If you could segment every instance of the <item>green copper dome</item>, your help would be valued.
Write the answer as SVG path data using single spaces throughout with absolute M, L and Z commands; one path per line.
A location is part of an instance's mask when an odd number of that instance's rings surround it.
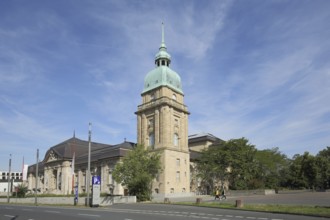
M 166 66 L 159 66 L 147 74 L 144 81 L 144 89 L 142 93 L 144 93 L 154 89 L 161 86 L 167 86 L 179 93 L 183 94 L 181 83 L 181 79 L 179 75 L 168 67 Z
M 162 23 L 162 41 L 160 46 L 159 51 L 155 56 L 155 60 L 156 68 L 148 73 L 145 78 L 144 83 L 144 89 L 142 93 L 142 94 L 149 91 L 161 86 L 167 86 L 179 93 L 183 94 L 180 76 L 174 71 L 169 68 L 169 64 L 171 63 L 171 57 L 167 50 L 164 40 L 164 28 Z

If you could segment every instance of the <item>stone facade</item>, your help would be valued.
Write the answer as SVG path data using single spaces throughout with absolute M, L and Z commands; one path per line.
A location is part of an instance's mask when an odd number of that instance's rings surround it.
M 184 103 L 184 95 L 182 89 L 180 76 L 169 67 L 171 62 L 171 56 L 167 53 L 167 49 L 164 40 L 164 29 L 162 35 L 162 41 L 158 52 L 155 57 L 155 68 L 146 75 L 144 82 L 144 89 L 142 93 L 142 104 L 138 106 L 137 117 L 137 130 L 138 144 L 142 145 L 153 151 L 158 152 L 161 156 L 162 170 L 154 181 L 153 186 L 153 195 L 166 197 L 176 195 L 186 195 L 190 193 L 190 167 L 189 163 L 190 159 L 188 144 L 188 117 L 189 113 L 187 107 Z
M 73 187 L 78 186 L 78 193 L 86 193 L 86 187 L 87 183 L 86 177 L 88 153 L 88 142 L 74 137 L 70 139 L 52 147 L 47 151 L 43 161 L 40 162 L 38 166 L 38 191 L 47 194 L 58 194 L 65 195 L 73 193 Z M 135 144 L 130 142 L 126 142 L 116 145 L 110 145 L 91 142 L 91 152 L 92 156 L 91 161 L 91 175 L 101 176 L 101 192 L 104 193 L 116 195 L 125 195 L 127 191 L 125 188 L 115 182 L 112 177 L 112 171 L 117 163 L 131 150 L 134 148 Z M 36 171 L 36 165 L 33 165 L 28 168 L 28 188 L 31 192 L 35 191 L 36 181 L 35 175 Z M 74 167 L 72 170 L 72 163 L 74 159 Z M 90 185 L 92 184 L 90 179 Z
M 162 41 L 158 52 L 155 57 L 155 68 L 146 75 L 144 83 L 144 88 L 141 94 L 142 102 L 135 113 L 137 117 L 137 144 L 143 145 L 151 151 L 160 153 L 161 157 L 162 170 L 153 182 L 152 191 L 154 197 L 165 197 L 186 196 L 192 193 L 201 193 L 205 190 L 196 176 L 195 163 L 198 158 L 200 151 L 221 140 L 209 134 L 190 135 L 188 141 L 188 109 L 184 102 L 184 95 L 182 89 L 180 76 L 169 68 L 171 61 L 171 57 L 167 52 L 164 40 L 164 29 L 162 35 Z M 86 179 L 88 142 L 74 137 L 49 149 L 39 166 L 38 189 L 41 193 L 58 194 L 69 194 L 73 192 L 73 187 L 78 186 L 79 193 L 86 193 Z M 117 163 L 121 161 L 127 152 L 134 148 L 135 143 L 125 142 L 118 145 L 112 145 L 96 143 L 92 143 L 91 174 L 101 176 L 101 193 L 106 193 L 120 195 L 127 195 L 127 190 L 112 179 L 112 171 Z M 31 165 L 28 170 L 28 186 L 31 191 L 35 190 L 35 177 L 36 165 Z M 75 165 L 72 171 L 72 159 L 75 158 Z
M 136 112 L 138 119 L 137 134 L 138 132 L 138 143 L 148 147 L 152 151 L 156 151 L 161 154 L 162 170 L 163 170 L 153 184 L 153 193 L 165 195 L 175 193 L 181 193 L 190 192 L 189 166 L 188 131 L 188 113 L 187 108 L 183 103 L 183 96 L 180 94 L 166 87 L 161 87 L 163 88 L 156 89 L 142 95 L 143 104 L 138 107 L 138 111 Z M 176 100 L 172 99 L 173 94 L 178 98 Z

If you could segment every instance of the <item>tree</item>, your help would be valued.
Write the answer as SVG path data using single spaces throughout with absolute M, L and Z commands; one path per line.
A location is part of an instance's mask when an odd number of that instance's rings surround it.
M 318 182 L 318 187 L 322 189 L 329 189 L 330 187 L 330 147 L 327 147 L 327 148 L 319 152 L 316 157 L 316 162 L 319 169 Z
M 232 139 L 228 141 L 219 143 L 219 144 L 210 147 L 202 152 L 201 156 L 197 162 L 197 169 L 198 175 L 204 183 L 208 183 L 210 188 L 214 191 L 213 187 L 219 183 L 223 184 L 224 182 L 228 182 L 231 189 L 247 189 L 256 184 L 256 180 L 255 178 L 257 171 L 255 160 L 256 149 L 254 145 L 249 144 L 247 139 L 243 138 L 238 139 Z
M 17 197 L 22 198 L 24 198 L 28 190 L 28 187 L 23 184 L 19 184 L 17 187 Z
M 289 175 L 287 181 L 287 185 L 291 188 L 297 189 L 302 188 L 310 188 L 314 189 L 317 185 L 318 182 L 319 170 L 315 156 L 311 155 L 307 152 L 306 151 L 303 155 L 297 154 L 293 156 L 293 158 L 290 163 L 289 168 Z
M 113 176 L 116 182 L 120 183 L 128 188 L 129 194 L 137 196 L 138 201 L 145 201 L 151 199 L 151 193 L 152 181 L 157 175 L 160 171 L 161 167 L 160 162 L 160 155 L 154 152 L 147 151 L 144 147 L 139 145 L 130 152 L 124 158 L 121 163 L 117 164 L 113 172 Z
M 303 159 L 302 155 L 298 154 L 294 155 L 289 164 L 288 171 L 288 178 L 285 185 L 290 188 L 295 189 L 299 189 L 306 188 L 307 186 L 302 167 L 302 163 Z
M 315 156 L 311 155 L 307 152 L 305 152 L 303 156 L 302 165 L 302 172 L 308 188 L 315 189 L 315 188 L 317 185 L 317 179 L 319 171 L 319 170 Z
M 288 162 L 289 162 L 286 156 L 279 151 L 279 148 L 271 148 L 273 149 L 268 149 L 257 151 L 256 155 L 256 159 L 258 163 L 258 172 L 257 177 L 262 183 L 264 188 L 271 188 L 275 189 L 279 187 L 282 180 L 283 170 L 288 166 Z

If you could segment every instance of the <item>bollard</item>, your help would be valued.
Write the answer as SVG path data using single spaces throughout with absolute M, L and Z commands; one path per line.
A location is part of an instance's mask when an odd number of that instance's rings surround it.
M 236 200 L 236 207 L 238 208 L 242 208 L 243 206 L 243 201 L 241 200 Z
M 196 204 L 200 204 L 202 202 L 202 198 L 196 198 Z
M 164 198 L 164 203 L 170 203 L 170 202 L 169 198 Z

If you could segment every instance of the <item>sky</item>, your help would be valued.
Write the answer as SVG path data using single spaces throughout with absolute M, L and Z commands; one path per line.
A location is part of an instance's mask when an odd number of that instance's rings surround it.
M 189 122 L 189 134 L 210 133 L 224 140 L 244 137 L 259 150 L 277 148 L 289 157 L 307 152 L 315 155 L 330 144 L 330 0 L 248 0 L 210 0 L 206 1 L 192 0 L 144 0 L 107 0 L 34 0 L 28 1 L 2 0 L 0 7 L 0 170 L 8 170 L 10 154 L 12 155 L 12 171 L 21 171 L 22 161 L 30 165 L 35 163 L 38 148 L 41 161 L 49 148 L 72 137 L 88 140 L 88 123 L 92 122 L 92 141 L 109 144 L 118 144 L 126 140 L 136 142 L 137 117 L 134 113 L 142 102 L 141 94 L 146 74 L 154 68 L 154 60 L 161 42 L 161 25 L 164 21 L 165 42 L 172 59 L 170 67 L 180 75 L 184 94 L 184 101 L 190 111 Z

